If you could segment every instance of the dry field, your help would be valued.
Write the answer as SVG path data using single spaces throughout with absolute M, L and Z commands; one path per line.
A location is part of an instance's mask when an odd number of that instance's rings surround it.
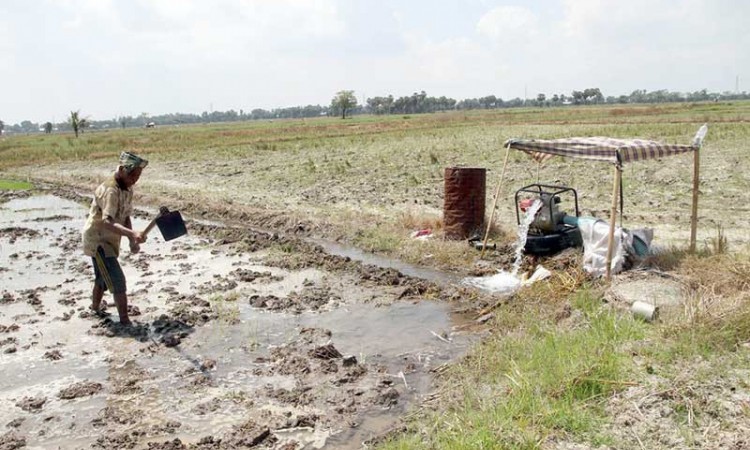
M 74 186 L 86 192 L 112 171 L 114 159 L 121 149 L 136 149 L 153 161 L 138 189 L 154 207 L 163 202 L 210 218 L 241 217 L 243 222 L 276 230 L 308 229 L 311 234 L 349 242 L 363 249 L 389 253 L 414 263 L 457 269 L 471 265 L 474 255 L 459 244 L 426 248 L 408 241 L 409 232 L 424 226 L 440 228 L 444 168 L 457 165 L 488 168 L 487 206 L 489 210 L 502 162 L 502 143 L 509 138 L 547 138 L 601 135 L 616 137 L 639 137 L 677 143 L 689 143 L 701 123 L 709 123 L 709 132 L 703 152 L 699 239 L 704 244 L 714 237 L 721 226 L 732 247 L 746 248 L 748 237 L 741 227 L 749 206 L 744 201 L 750 180 L 745 165 L 746 142 L 750 134 L 750 102 L 730 104 L 714 104 L 509 110 L 391 117 L 360 117 L 349 120 L 330 119 L 120 130 L 88 133 L 76 140 L 69 136 L 33 136 L 8 139 L 0 143 L 0 168 L 7 177 L 50 181 Z M 681 245 L 688 234 L 692 161 L 688 155 L 628 165 L 624 173 L 625 227 L 655 227 L 657 243 Z M 541 167 L 519 152 L 511 156 L 508 179 L 497 206 L 502 229 L 514 234 L 513 191 L 535 181 L 564 184 L 579 190 L 582 209 L 601 217 L 607 214 L 611 192 L 611 169 L 603 164 L 555 159 Z

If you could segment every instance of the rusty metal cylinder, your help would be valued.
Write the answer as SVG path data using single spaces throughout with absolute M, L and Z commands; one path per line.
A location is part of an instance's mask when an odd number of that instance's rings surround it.
M 476 168 L 452 167 L 445 169 L 444 176 L 445 189 L 443 217 L 445 237 L 449 239 L 465 239 L 476 233 L 480 233 L 484 221 L 486 190 L 486 168 Z

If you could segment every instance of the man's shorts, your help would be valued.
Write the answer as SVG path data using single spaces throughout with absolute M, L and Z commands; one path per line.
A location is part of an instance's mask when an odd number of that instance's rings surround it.
M 120 265 L 118 261 L 117 257 L 109 257 L 105 256 L 103 248 L 100 246 L 92 259 L 95 273 L 95 284 L 105 291 L 107 290 L 114 294 L 122 294 L 126 293 L 126 280 Z

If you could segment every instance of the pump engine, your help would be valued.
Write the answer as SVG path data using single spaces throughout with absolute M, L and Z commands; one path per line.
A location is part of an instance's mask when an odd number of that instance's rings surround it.
M 537 209 L 534 218 L 529 226 L 525 248 L 525 253 L 541 256 L 547 256 L 558 252 L 566 248 L 582 246 L 582 240 L 580 232 L 576 224 L 579 213 L 577 193 L 574 189 L 562 186 L 535 184 L 531 184 L 520 189 L 516 192 L 515 199 L 517 221 L 520 226 L 522 221 L 521 212 L 526 213 L 532 208 Z M 565 212 L 560 210 L 561 195 L 572 195 L 575 206 L 575 216 L 571 217 Z M 534 206 L 537 201 L 542 204 Z

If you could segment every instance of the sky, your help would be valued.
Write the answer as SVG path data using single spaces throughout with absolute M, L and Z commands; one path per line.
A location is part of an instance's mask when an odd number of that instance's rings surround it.
M 546 96 L 597 87 L 605 96 L 627 94 L 637 89 L 691 92 L 706 89 L 713 92 L 750 91 L 750 2 L 745 0 L 543 0 L 535 1 L 449 0 L 0 0 L 0 118 L 4 123 L 62 121 L 74 110 L 95 121 L 126 115 L 184 113 L 327 104 L 339 90 L 353 90 L 361 103 L 364 98 L 391 94 L 396 97 L 424 90 L 431 96 L 448 96 L 458 100 L 493 94 L 504 99 Z

